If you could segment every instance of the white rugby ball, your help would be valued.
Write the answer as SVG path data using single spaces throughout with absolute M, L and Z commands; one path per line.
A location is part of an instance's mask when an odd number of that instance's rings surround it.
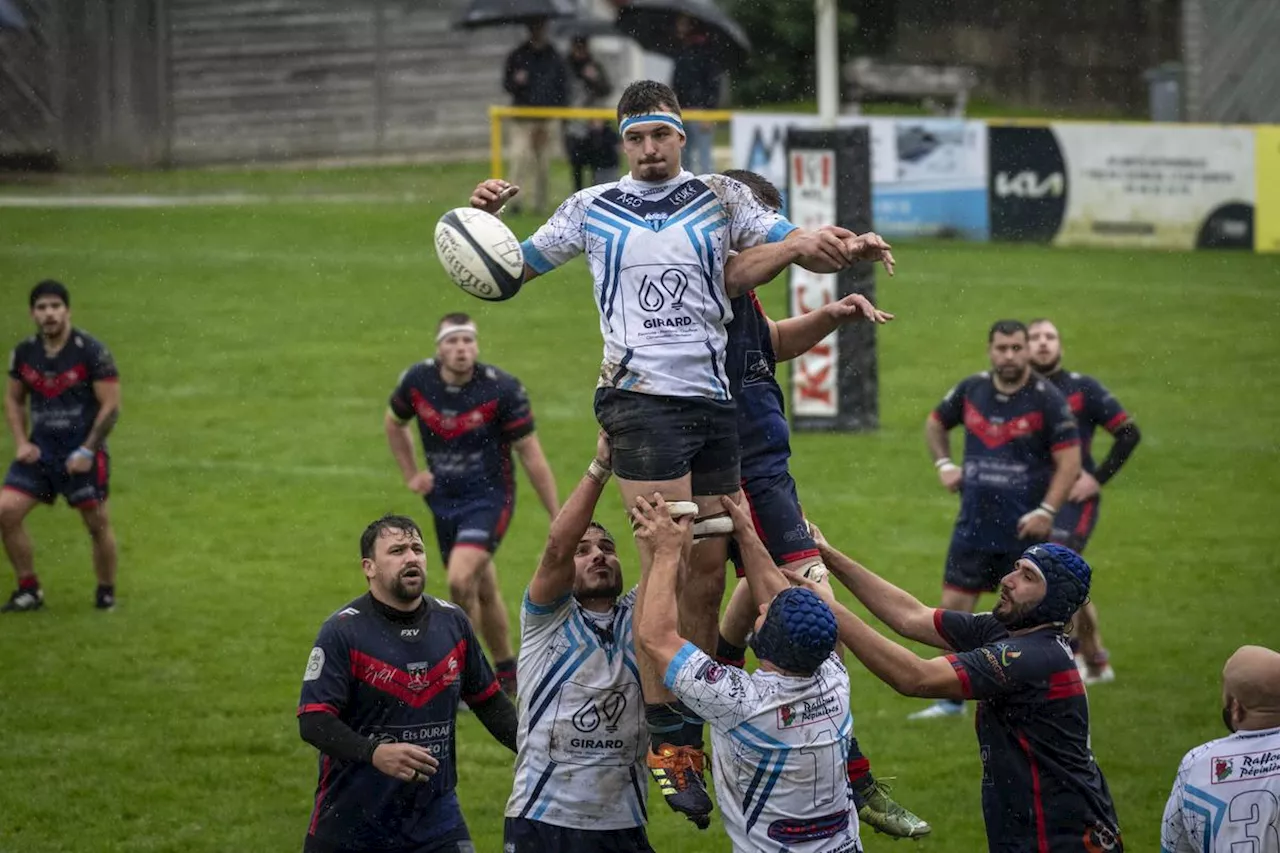
M 437 256 L 454 283 L 463 290 L 481 299 L 499 301 L 514 297 L 523 283 L 524 261 L 521 245 L 511 230 L 496 216 L 474 208 L 460 207 L 447 212 L 437 223 L 434 238 Z

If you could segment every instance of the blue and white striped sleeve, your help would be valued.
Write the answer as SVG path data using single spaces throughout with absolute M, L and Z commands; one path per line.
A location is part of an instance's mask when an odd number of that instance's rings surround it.
M 594 196 L 584 190 L 568 198 L 538 230 L 521 244 L 525 262 L 539 274 L 544 274 L 562 265 L 583 252 L 585 247 L 585 224 L 586 214 Z

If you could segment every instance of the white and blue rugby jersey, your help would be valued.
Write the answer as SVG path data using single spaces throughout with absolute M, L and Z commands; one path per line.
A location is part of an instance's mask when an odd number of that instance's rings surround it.
M 782 850 L 792 853 L 860 853 L 858 818 L 847 776 L 847 761 L 853 726 L 849 700 L 850 683 L 847 671 L 836 655 L 831 656 L 811 678 L 792 677 L 761 670 L 753 673 L 717 663 L 688 642 L 670 663 L 665 675 L 666 686 L 710 724 L 712 737 L 713 773 L 717 802 L 735 853 Z
M 1259 853 L 1280 853 L 1280 727 L 1265 730 L 1243 731 L 1204 744 L 1190 751 L 1182 760 L 1165 810 L 1161 836 L 1161 850 L 1165 853 L 1233 853 L 1238 850 Z
M 522 247 L 527 265 L 544 274 L 586 251 L 605 345 L 598 386 L 658 395 L 731 399 L 724 368 L 727 323 L 733 318 L 723 281 L 726 253 L 782 239 L 795 228 L 784 216 L 762 205 L 744 184 L 717 174 L 695 176 L 685 170 L 664 183 L 639 182 L 626 175 L 621 181 L 588 188 L 572 195 Z
M 630 591 L 608 615 L 586 612 L 571 595 L 546 606 L 533 605 L 526 594 L 521 611 L 521 640 L 518 660 L 519 718 L 515 783 L 504 814 L 575 829 L 608 830 L 638 828 L 646 824 L 647 770 L 645 764 L 647 737 L 632 630 L 635 590 Z

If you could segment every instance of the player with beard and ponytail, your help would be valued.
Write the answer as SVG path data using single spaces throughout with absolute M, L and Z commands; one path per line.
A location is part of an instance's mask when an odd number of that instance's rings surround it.
M 612 534 L 591 518 L 611 472 L 610 446 L 602 433 L 589 468 L 552 523 L 545 549 L 521 605 L 519 725 L 514 787 L 506 808 L 504 850 L 508 853 L 537 853 L 563 850 L 578 853 L 641 853 L 651 851 L 644 828 L 647 821 L 646 728 L 633 633 L 636 589 L 624 596 L 621 568 Z
M 833 599 L 829 589 L 786 571 L 790 580 L 825 596 L 840 625 L 840 639 L 871 672 L 900 693 L 916 697 L 979 701 L 976 728 L 983 766 L 982 801 L 990 851 L 1036 851 L 1043 853 L 1119 853 L 1123 847 L 1111 794 L 1090 749 L 1087 692 L 1062 629 L 1088 598 L 1092 569 L 1076 552 L 1054 543 L 1028 547 L 1000 583 L 1000 599 L 988 615 L 930 608 L 830 546 L 816 528 L 812 528 L 826 566 L 873 614 L 900 635 L 953 653 L 927 660 L 883 636 Z

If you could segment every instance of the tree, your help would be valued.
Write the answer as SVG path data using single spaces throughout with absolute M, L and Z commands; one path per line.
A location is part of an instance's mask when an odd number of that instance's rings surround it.
M 813 100 L 816 96 L 814 3 L 810 0 L 725 0 L 723 6 L 745 30 L 753 45 L 749 61 L 733 77 L 734 101 L 741 106 Z M 842 61 L 854 55 L 859 44 L 858 19 L 849 0 L 840 0 L 839 26 Z M 862 0 L 863 5 L 879 5 L 873 0 Z

